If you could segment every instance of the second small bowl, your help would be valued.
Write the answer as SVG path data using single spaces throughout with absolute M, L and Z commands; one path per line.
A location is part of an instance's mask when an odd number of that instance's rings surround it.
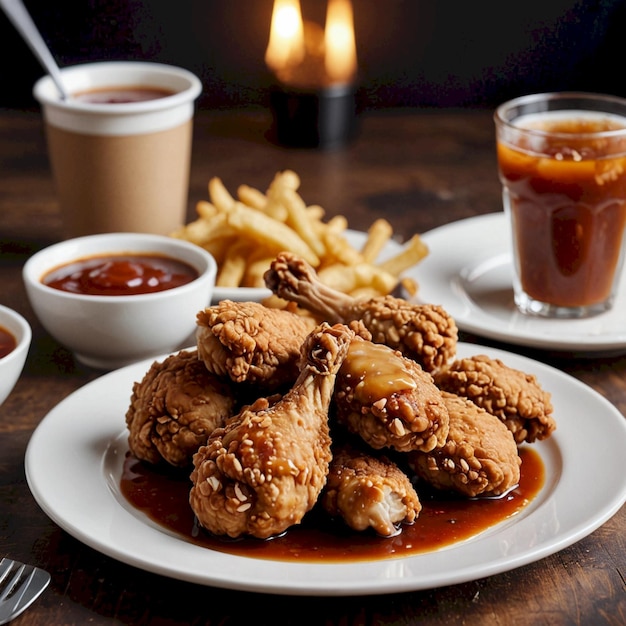
M 13 389 L 23 369 L 31 342 L 32 334 L 31 329 L 27 321 L 19 314 L 10 308 L 0 305 L 0 327 L 7 331 L 15 340 L 15 347 L 5 356 L 0 358 L 0 406 L 4 401 Z
M 72 351 L 81 363 L 99 369 L 114 369 L 137 361 L 175 351 L 194 335 L 197 312 L 210 304 L 217 271 L 216 262 L 210 254 L 199 246 L 165 236 L 136 233 L 109 233 L 66 240 L 41 250 L 28 259 L 23 269 L 23 279 L 30 302 L 38 318 L 46 330 L 60 343 Z M 140 254 L 160 255 L 182 261 L 196 270 L 198 276 L 189 283 L 158 292 L 132 295 L 87 295 L 60 290 L 46 285 L 42 280 L 50 271 L 75 261 L 110 254 Z

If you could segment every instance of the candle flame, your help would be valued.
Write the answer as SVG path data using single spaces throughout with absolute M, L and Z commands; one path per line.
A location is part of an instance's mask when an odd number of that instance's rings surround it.
M 303 61 L 305 54 L 304 30 L 299 0 L 275 0 L 271 23 L 270 37 L 265 56 L 265 60 L 268 67 L 277 72 L 282 71 L 287 68 L 296 66 Z
M 327 9 L 325 36 L 325 70 L 331 82 L 346 82 L 352 79 L 356 73 L 357 65 L 353 12 L 350 0 L 330 0 Z
M 357 69 L 357 60 L 354 27 L 353 10 L 350 0 L 328 0 L 325 30 L 315 23 L 303 21 L 299 0 L 274 0 L 269 42 L 265 54 L 266 65 L 283 82 L 292 86 L 309 87 L 323 87 L 335 84 L 349 83 L 354 79 Z

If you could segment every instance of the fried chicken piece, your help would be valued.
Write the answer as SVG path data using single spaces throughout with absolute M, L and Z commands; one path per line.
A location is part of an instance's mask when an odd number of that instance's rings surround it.
M 130 432 L 128 440 L 130 450 L 138 459 L 155 464 L 163 460 L 176 467 L 190 466 L 193 454 L 206 442 L 209 435 L 233 413 L 235 402 L 232 388 L 207 371 L 194 349 L 171 355 L 161 362 L 154 362 L 141 380 L 133 385 L 129 408 L 126 413 L 126 423 Z
M 404 357 L 401 353 L 381 344 L 375 344 L 356 336 L 339 371 L 333 401 L 336 419 L 351 432 L 357 434 L 374 449 L 389 447 L 401 452 L 416 450 L 427 452 L 441 445 L 446 441 L 449 423 L 448 411 L 439 389 L 434 383 L 432 376 L 411 359 Z
M 422 508 L 418 496 L 407 475 L 392 461 L 386 456 L 376 457 L 349 444 L 334 448 L 327 483 L 321 498 L 322 507 L 333 517 L 341 517 L 350 528 L 361 532 L 371 527 L 378 535 L 389 537 L 400 534 L 400 524 L 412 524 L 418 516 Z
M 254 383 L 266 390 L 275 390 L 285 384 L 292 385 L 299 373 L 297 363 L 300 356 L 300 348 L 305 338 L 316 327 L 316 322 L 311 318 L 298 315 L 288 310 L 272 309 L 255 302 L 236 302 L 225 300 L 198 313 L 196 337 L 199 356 L 209 371 L 238 383 Z
M 337 373 L 355 333 L 342 325 L 330 326 L 324 323 L 306 338 L 302 348 L 301 373 L 291 390 L 272 404 L 268 399 L 262 398 L 245 408 L 223 428 L 216 430 L 194 457 L 190 503 L 201 525 L 213 534 L 237 537 L 247 534 L 263 539 L 282 533 L 292 525 L 300 523 L 305 514 L 312 508 L 325 484 L 332 455 L 328 419 L 328 411 Z
M 417 361 L 425 370 L 432 372 L 440 368 L 456 355 L 458 331 L 455 321 L 441 306 L 412 304 L 403 299 L 389 295 L 362 300 L 356 299 L 324 285 L 319 279 L 313 267 L 304 260 L 291 253 L 283 252 L 278 255 L 264 275 L 266 286 L 281 298 L 293 302 L 330 323 L 347 323 L 352 320 L 361 320 L 372 335 L 372 340 L 399 350 L 407 356 Z
M 502 495 L 519 484 L 521 459 L 518 453 L 517 445 L 511 433 L 501 420 L 476 405 L 468 399 L 443 391 L 443 397 L 449 411 L 450 423 L 448 438 L 444 446 L 427 453 L 417 451 L 408 453 L 407 462 L 417 475 L 438 489 L 455 491 L 469 497 Z
M 490 358 L 484 354 L 457 360 L 435 375 L 435 381 L 440 388 L 467 398 L 490 413 L 500 418 L 513 434 L 516 442 L 520 444 L 525 441 L 529 443 L 549 437 L 556 427 L 550 393 L 543 390 L 535 376 L 509 367 L 500 360 Z

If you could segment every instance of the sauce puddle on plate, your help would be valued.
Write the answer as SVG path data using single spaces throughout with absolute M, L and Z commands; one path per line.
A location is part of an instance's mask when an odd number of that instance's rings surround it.
M 235 555 L 283 561 L 336 562 L 350 562 L 403 557 L 431 551 L 465 540 L 517 514 L 531 502 L 544 484 L 545 472 L 541 458 L 534 450 L 524 447 L 519 450 L 522 461 L 520 483 L 516 488 L 500 498 L 469 499 L 418 488 L 422 510 L 414 525 L 403 525 L 401 533 L 394 537 L 384 538 L 368 532 L 359 533 L 351 530 L 338 521 L 331 521 L 322 510 L 314 509 L 309 512 L 301 524 L 290 528 L 284 535 L 268 540 L 249 538 L 230 540 L 212 536 L 199 527 L 188 502 L 190 486 L 189 472 L 167 467 L 154 467 L 140 461 L 128 453 L 125 459 L 120 485 L 122 493 L 130 503 L 160 525 L 177 534 L 191 543 L 214 550 Z

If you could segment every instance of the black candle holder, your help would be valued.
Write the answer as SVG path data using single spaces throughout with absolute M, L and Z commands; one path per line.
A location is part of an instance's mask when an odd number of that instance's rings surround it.
M 350 83 L 317 89 L 306 90 L 282 85 L 273 86 L 270 91 L 270 102 L 273 118 L 273 136 L 277 143 L 285 146 L 294 147 L 332 149 L 342 147 L 354 136 L 356 123 L 355 88 Z

